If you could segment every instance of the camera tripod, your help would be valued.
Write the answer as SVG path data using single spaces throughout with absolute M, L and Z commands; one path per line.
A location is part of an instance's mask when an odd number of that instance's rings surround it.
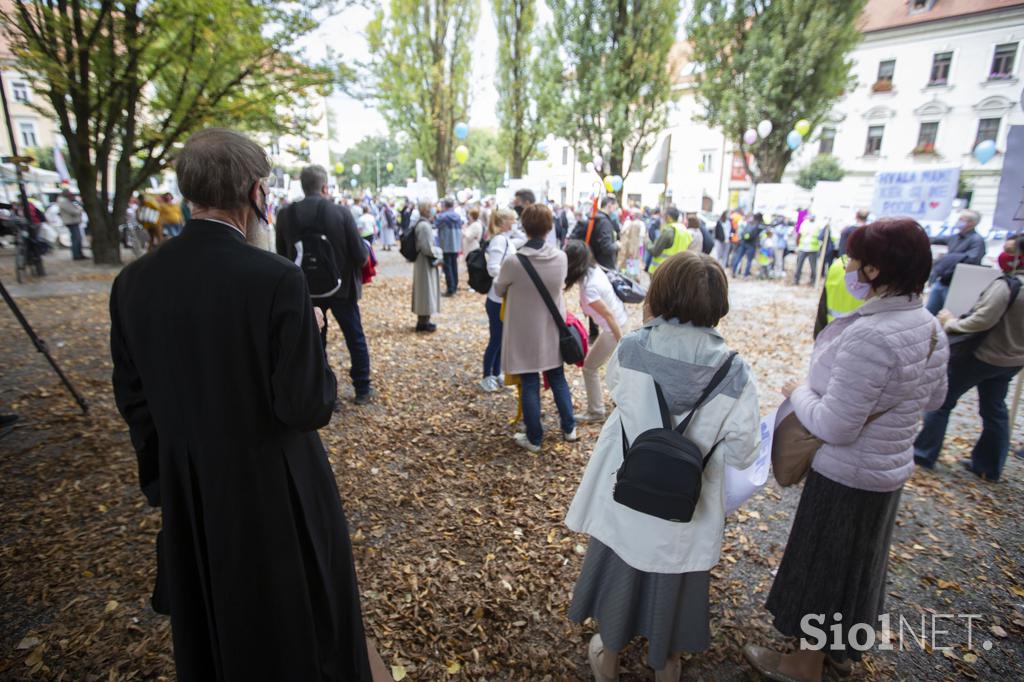
M 35 332 L 0 280 L 0 293 L 16 318 L 22 326 L 37 350 L 43 354 L 65 386 L 72 395 L 84 414 L 88 414 L 88 406 L 85 400 L 75 388 L 51 355 L 46 344 Z

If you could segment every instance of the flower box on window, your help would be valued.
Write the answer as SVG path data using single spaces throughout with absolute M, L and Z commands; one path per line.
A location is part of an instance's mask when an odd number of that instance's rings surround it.
M 936 155 L 937 153 L 934 144 L 927 143 L 925 144 L 918 145 L 912 150 L 912 154 L 917 156 L 930 155 Z
M 947 79 L 943 78 L 933 80 L 929 81 L 928 86 L 943 86 L 947 85 Z
M 988 80 L 1009 80 L 1014 76 L 1010 73 L 990 73 Z
M 878 92 L 891 92 L 893 88 L 892 80 L 880 80 L 875 82 L 872 86 L 872 91 L 877 93 Z

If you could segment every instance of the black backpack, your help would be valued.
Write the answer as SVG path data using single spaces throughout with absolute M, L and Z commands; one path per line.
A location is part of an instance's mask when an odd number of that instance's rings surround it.
M 478 248 L 467 253 L 465 257 L 470 287 L 475 291 L 482 294 L 487 294 L 493 283 L 493 279 L 487 270 L 486 253 L 490 240 L 481 243 Z M 505 252 L 507 255 L 508 245 L 508 239 L 506 235 Z
M 725 378 L 736 355 L 733 351 L 718 370 L 690 412 L 677 427 L 673 428 L 665 397 L 658 383 L 654 381 L 663 425 L 643 432 L 630 445 L 621 421 L 624 460 L 616 475 L 613 498 L 617 502 L 637 511 L 669 521 L 685 523 L 691 521 L 700 496 L 704 468 L 721 441 L 713 446 L 706 456 L 702 455 L 699 446 L 684 435 L 695 413 Z
M 409 228 L 402 236 L 400 240 L 399 247 L 400 254 L 409 262 L 413 262 L 417 259 L 418 253 L 416 234 L 416 225 Z
M 338 266 L 335 251 L 326 234 L 317 230 L 322 209 L 325 202 L 319 202 L 312 223 L 301 227 L 294 245 L 296 254 L 295 261 L 305 275 L 311 298 L 326 298 L 335 294 L 343 285 L 342 275 Z M 293 212 L 297 215 L 297 208 Z

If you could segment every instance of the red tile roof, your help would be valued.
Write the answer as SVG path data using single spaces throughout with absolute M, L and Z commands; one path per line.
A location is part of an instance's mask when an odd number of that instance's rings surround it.
M 1024 6 L 1024 0 L 934 0 L 930 9 L 914 12 L 911 9 L 912 0 L 868 0 L 862 17 L 861 30 L 866 33 L 886 29 L 919 24 L 940 20 L 1005 9 L 1018 6 Z

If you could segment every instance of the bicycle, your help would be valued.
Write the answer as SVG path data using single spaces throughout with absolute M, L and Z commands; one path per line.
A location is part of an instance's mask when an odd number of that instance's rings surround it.
M 16 280 L 19 284 L 24 282 L 26 275 L 32 275 L 36 277 L 42 277 L 46 275 L 43 257 L 49 247 L 47 243 L 36 236 L 37 229 L 30 222 L 19 216 L 13 215 L 6 217 L 0 218 L 5 231 L 14 235 L 15 239 L 15 250 Z

